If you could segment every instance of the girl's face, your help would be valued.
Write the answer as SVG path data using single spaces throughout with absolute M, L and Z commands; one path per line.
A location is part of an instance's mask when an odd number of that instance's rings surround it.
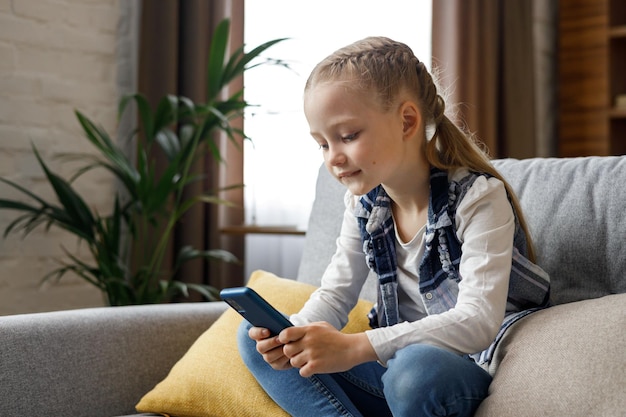
M 376 101 L 364 93 L 356 92 L 340 82 L 330 82 L 316 85 L 306 92 L 304 102 L 304 112 L 310 127 L 311 134 L 322 150 L 325 164 L 330 173 L 346 186 L 353 195 L 362 195 L 381 184 L 392 184 L 397 167 L 403 157 L 403 122 L 399 112 L 393 109 L 385 113 Z

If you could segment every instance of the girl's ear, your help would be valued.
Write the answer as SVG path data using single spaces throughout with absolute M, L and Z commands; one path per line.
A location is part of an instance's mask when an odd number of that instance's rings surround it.
M 422 124 L 422 117 L 418 107 L 414 102 L 410 101 L 406 101 L 401 105 L 400 112 L 402 118 L 403 124 L 403 128 L 404 138 L 409 138 L 413 136 L 418 132 L 421 131 L 420 128 Z

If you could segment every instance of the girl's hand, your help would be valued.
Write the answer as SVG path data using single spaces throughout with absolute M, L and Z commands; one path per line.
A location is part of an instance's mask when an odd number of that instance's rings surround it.
M 273 337 L 270 337 L 270 332 L 268 329 L 256 327 L 252 327 L 249 331 L 249 337 L 257 342 L 256 347 L 257 351 L 261 354 L 266 362 L 271 365 L 272 368 L 276 370 L 282 370 L 289 369 L 292 367 L 288 359 L 283 352 L 283 343 L 279 342 L 277 336 Z
M 314 374 L 346 371 L 359 364 L 377 359 L 375 352 L 365 333 L 353 334 L 344 334 L 325 322 L 317 322 L 305 326 L 285 328 L 279 335 L 276 342 L 284 344 L 282 350 L 290 365 L 300 369 L 299 374 L 304 377 L 309 377 Z

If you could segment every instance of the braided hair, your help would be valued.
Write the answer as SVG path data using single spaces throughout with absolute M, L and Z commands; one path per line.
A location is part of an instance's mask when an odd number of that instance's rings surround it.
M 424 150 L 427 161 L 433 166 L 448 171 L 463 167 L 476 172 L 486 173 L 497 178 L 503 182 L 521 226 L 527 236 L 528 248 L 528 258 L 533 262 L 535 257 L 527 224 L 523 216 L 519 202 L 513 190 L 491 163 L 487 150 L 473 135 L 460 129 L 446 114 L 446 102 L 438 90 L 436 81 L 423 63 L 415 55 L 408 45 L 384 37 L 368 37 L 341 48 L 317 64 L 311 73 L 305 85 L 305 93 L 318 84 L 326 82 L 344 82 L 347 88 L 372 94 L 384 112 L 390 111 L 406 94 L 414 99 L 420 109 L 424 121 L 423 134 L 426 138 L 427 129 L 432 132 L 432 137 L 424 142 Z

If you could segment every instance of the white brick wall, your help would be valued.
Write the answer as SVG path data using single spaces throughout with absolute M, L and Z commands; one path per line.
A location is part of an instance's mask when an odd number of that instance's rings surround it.
M 0 0 L 0 176 L 10 179 L 50 198 L 52 193 L 31 151 L 31 142 L 35 144 L 51 167 L 65 173 L 70 171 L 69 167 L 60 165 L 52 156 L 59 152 L 92 150 L 83 137 L 73 110 L 79 110 L 100 124 L 111 134 L 115 133 L 118 93 L 125 88 L 119 81 L 120 75 L 127 83 L 134 78 L 120 72 L 131 68 L 123 54 L 129 54 L 134 44 L 124 37 L 132 36 L 127 21 L 128 3 L 121 0 Z M 75 277 L 66 277 L 58 283 L 39 284 L 41 277 L 56 266 L 54 259 L 62 255 L 60 244 L 73 251 L 77 250 L 75 238 L 55 229 L 47 233 L 35 232 L 23 239 L 16 234 L 3 239 L 0 235 L 0 315 L 102 305 L 103 301 L 99 291 Z M 89 201 L 101 211 L 108 211 L 113 191 L 113 184 L 109 178 L 93 175 L 80 183 L 80 189 Z M 1 232 L 15 215 L 7 211 L 0 211 L 0 228 Z M 0 183 L 0 196 L 16 196 L 15 191 Z

